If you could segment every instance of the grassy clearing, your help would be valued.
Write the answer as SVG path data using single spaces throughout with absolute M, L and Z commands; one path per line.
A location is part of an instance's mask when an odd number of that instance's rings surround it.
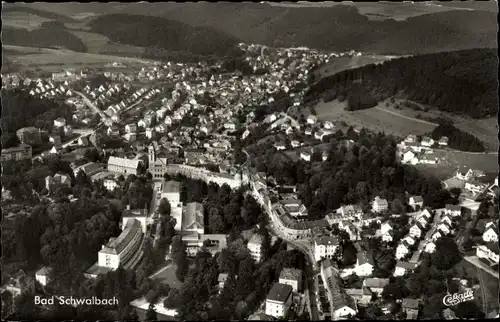
M 364 127 L 372 131 L 379 132 L 384 132 L 387 134 L 391 134 L 402 137 L 412 134 L 421 135 L 430 132 L 435 128 L 434 124 L 411 118 L 405 116 L 385 109 L 385 102 L 381 102 L 377 106 L 373 108 L 355 111 L 345 111 L 346 102 L 338 102 L 338 99 L 330 102 L 321 102 L 316 105 L 315 109 L 319 120 L 326 121 L 342 121 L 354 127 L 359 126 Z
M 172 288 L 180 289 L 181 285 L 182 287 L 182 282 L 177 279 L 175 272 L 176 268 L 176 264 L 171 264 L 170 266 L 159 274 L 153 277 L 153 281 L 157 281 L 163 284 L 167 284 Z
M 45 22 L 51 21 L 51 19 L 44 18 L 37 15 L 30 14 L 23 12 L 8 12 L 2 15 L 2 25 L 5 26 L 19 28 L 23 28 L 31 31 L 32 30 L 39 28 L 42 23 Z
M 14 63 L 16 63 L 27 69 L 33 70 L 34 68 L 38 68 L 42 70 L 53 71 L 58 71 L 72 67 L 79 68 L 83 67 L 87 68 L 102 67 L 107 64 L 115 62 L 120 62 L 128 65 L 141 64 L 145 64 L 149 61 L 140 59 L 107 55 L 74 52 L 67 50 L 61 50 L 4 45 L 4 49 L 7 50 L 9 59 Z
M 384 63 L 382 62 L 398 57 L 396 56 L 370 55 L 365 55 L 361 56 L 357 56 L 351 57 L 343 56 L 345 57 L 334 58 L 332 62 L 320 68 L 316 71 L 315 75 L 319 77 L 326 77 L 348 69 L 352 69 L 375 63 Z

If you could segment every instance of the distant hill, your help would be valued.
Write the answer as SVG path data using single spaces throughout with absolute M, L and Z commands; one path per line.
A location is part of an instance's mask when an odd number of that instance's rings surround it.
M 176 52 L 182 51 L 196 55 L 207 56 L 224 56 L 233 51 L 239 41 L 234 37 L 225 34 L 211 28 L 201 27 L 194 27 L 180 22 L 157 17 L 122 14 L 112 14 L 99 16 L 88 23 L 91 32 L 102 34 L 114 42 L 148 48 L 147 52 L 154 54 L 155 49 L 159 52 L 166 51 Z
M 29 6 L 22 6 L 15 4 L 10 3 L 2 4 L 2 14 L 5 14 L 13 12 L 22 12 L 30 14 L 39 16 L 47 19 L 54 20 L 61 22 L 74 22 L 75 20 L 70 17 L 53 12 L 39 9 Z
M 3 27 L 2 30 L 2 42 L 7 45 L 12 45 L 30 47 L 51 48 L 56 47 L 60 47 L 79 52 L 86 52 L 87 48 L 80 38 L 69 32 L 63 29 L 50 27 L 44 27 L 29 31 L 23 28 Z
M 311 86 L 305 98 L 307 102 L 315 101 L 321 99 L 328 101 L 341 97 L 345 97 L 361 82 L 365 90 L 379 101 L 396 96 L 402 96 L 410 100 L 436 108 L 442 111 L 458 114 L 468 115 L 475 118 L 481 118 L 496 115 L 498 111 L 498 62 L 497 51 L 492 49 L 475 49 L 452 52 L 447 52 L 421 55 L 390 60 L 378 65 L 373 64 L 354 69 L 347 70 L 324 78 Z
M 221 2 L 215 3 L 199 2 L 197 3 L 141 3 L 121 4 L 117 3 L 103 4 L 97 3 L 87 4 L 65 3 L 54 5 L 47 3 L 29 4 L 32 6 L 70 15 L 87 12 L 101 14 L 124 13 L 160 17 L 181 22 L 192 26 L 212 28 L 246 42 L 251 42 L 279 46 L 303 46 L 334 51 L 341 51 L 353 49 L 364 52 L 387 54 L 407 54 L 426 53 L 476 48 L 497 47 L 497 17 L 493 7 L 486 11 L 480 10 L 468 11 L 464 10 L 433 13 L 410 18 L 403 21 L 388 20 L 372 21 L 358 11 L 356 6 L 338 5 L 331 7 L 316 7 L 302 8 L 280 7 L 257 3 L 237 3 Z M 475 4 L 459 4 L 459 6 L 473 8 Z M 414 4 L 420 8 L 423 4 Z

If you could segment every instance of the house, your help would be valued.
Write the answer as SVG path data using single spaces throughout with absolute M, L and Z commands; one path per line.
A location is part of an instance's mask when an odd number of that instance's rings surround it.
M 283 268 L 280 274 L 279 281 L 280 284 L 284 284 L 292 286 L 292 290 L 295 292 L 299 292 L 302 291 L 302 282 L 303 274 L 302 270 L 293 268 Z
M 448 137 L 444 136 L 443 136 L 439 139 L 438 144 L 441 146 L 446 146 L 448 145 L 448 141 L 449 141 Z
M 45 267 L 46 266 L 43 267 L 35 273 L 35 280 L 43 286 L 46 286 L 50 281 L 50 277 L 52 269 L 49 267 Z
M 421 209 L 423 206 L 423 201 L 424 203 L 422 196 L 413 196 L 409 198 L 409 203 L 408 203 L 413 209 L 417 211 Z
M 445 235 L 447 235 L 451 233 L 451 230 L 449 226 L 445 223 L 440 223 L 437 228 L 437 229 Z
M 146 128 L 146 137 L 149 139 L 155 139 L 156 137 L 156 132 L 155 128 Z
M 137 125 L 135 124 L 127 124 L 125 127 L 125 132 L 128 133 L 136 133 L 137 131 Z
M 429 211 L 430 210 L 425 209 L 423 210 L 419 213 L 419 217 L 424 217 L 428 223 L 430 222 L 433 216 Z
M 292 303 L 292 286 L 284 284 L 279 283 L 275 283 L 269 292 L 266 298 L 265 309 L 266 315 L 272 316 L 276 318 L 281 318 L 286 319 L 289 309 Z
M 485 225 L 485 230 L 482 236 L 482 239 L 486 242 L 498 242 L 498 229 L 494 222 L 490 222 Z
M 369 289 L 372 293 L 376 293 L 379 298 L 384 288 L 388 283 L 389 285 L 389 279 L 377 278 L 365 278 L 363 282 L 363 287 L 365 287 Z
M 438 231 L 440 230 L 435 230 L 433 234 L 431 234 L 431 240 L 435 242 L 440 238 L 444 236 L 442 235 L 445 233 Z
M 375 199 L 372 204 L 372 211 L 374 212 L 378 212 L 378 213 L 386 211 L 388 208 L 388 203 L 386 199 L 378 198 L 380 197 L 376 196 Z
M 443 215 L 440 219 L 440 223 L 444 223 L 449 226 L 451 227 L 452 223 L 452 219 L 451 219 L 450 215 Z
M 355 246 L 357 250 L 357 259 L 356 264 L 354 270 L 357 276 L 368 276 L 372 274 L 374 266 L 374 262 L 373 259 L 372 254 L 364 250 L 356 243 Z
M 451 215 L 452 219 L 454 217 L 460 216 L 461 214 L 461 206 L 457 205 L 453 205 L 447 204 L 445 207 L 445 214 L 447 214 Z
M 349 289 L 345 289 L 345 294 L 353 298 L 359 305 L 363 305 L 363 306 L 367 305 L 371 302 L 372 294 L 370 290 L 365 287 L 362 287 L 357 289 L 353 288 Z
M 491 266 L 492 266 L 499 263 L 499 247 L 498 243 L 492 242 L 485 245 L 478 245 L 476 248 L 476 255 L 477 257 L 485 259 L 489 261 Z
M 116 180 L 112 179 L 105 179 L 103 182 L 104 187 L 109 191 L 115 191 L 113 190 L 120 186 L 118 182 Z
M 427 147 L 431 147 L 435 143 L 433 139 L 425 136 L 425 137 L 422 138 L 421 145 Z
M 281 142 L 278 142 L 274 144 L 274 146 L 278 151 L 283 150 L 287 149 L 286 148 L 286 147 L 285 143 Z
M 304 133 L 306 133 L 304 134 L 309 136 L 312 135 L 312 129 L 310 128 L 306 128 Z
M 417 139 L 416 135 L 413 135 L 411 134 L 407 136 L 404 140 L 405 143 L 417 143 Z
M 396 259 L 401 259 L 405 257 L 410 251 L 410 245 L 406 242 L 402 241 L 398 246 L 396 250 L 396 254 L 395 255 Z
M 290 142 L 292 143 L 291 144 L 292 148 L 296 148 L 300 146 L 301 145 L 299 141 L 295 140 L 294 140 Z
M 218 276 L 218 284 L 219 294 L 221 293 L 224 287 L 226 281 L 228 277 L 228 273 L 220 273 Z
M 334 127 L 333 123 L 330 121 L 325 121 L 323 124 L 323 126 L 325 129 L 332 130 Z
M 356 301 L 346 293 L 342 286 L 342 282 L 338 274 L 338 270 L 332 266 L 331 260 L 327 259 L 321 262 L 321 277 L 327 293 L 328 300 L 330 307 L 330 311 L 332 320 L 337 320 L 356 315 L 357 309 Z
M 423 232 L 423 227 L 417 222 L 410 227 L 410 231 L 409 232 L 410 236 L 417 238 L 420 238 Z
M 351 241 L 355 241 L 359 239 L 360 239 L 360 237 L 357 229 L 350 221 L 346 220 L 342 220 L 339 224 L 339 229 L 340 229 L 348 233 L 349 234 L 349 238 Z
M 60 185 L 64 187 L 71 187 L 71 179 L 69 175 L 65 174 L 56 174 L 52 177 L 48 175 L 45 179 L 45 186 L 48 191 L 51 191 L 52 186 L 55 184 Z
M 429 242 L 425 245 L 424 252 L 433 254 L 436 248 L 436 245 L 434 241 L 431 241 Z
M 339 210 L 339 211 L 343 218 L 344 217 L 349 217 L 356 218 L 360 219 L 363 214 L 363 212 L 360 206 L 358 205 L 347 205 L 345 206 L 341 206 Z
M 204 208 L 202 203 L 195 202 L 191 202 L 184 206 L 182 212 L 182 228 L 181 228 L 183 232 L 195 232 L 199 234 L 204 234 Z
M 477 181 L 469 181 L 465 183 L 465 190 L 475 194 L 479 194 L 485 191 L 488 187 L 488 185 L 484 183 Z
M 403 276 L 409 272 L 413 272 L 418 265 L 417 263 L 413 263 L 401 261 L 397 261 L 393 275 L 393 276 L 397 277 L 399 276 Z
M 319 130 L 319 131 L 314 134 L 316 135 L 314 135 L 316 139 L 323 141 L 323 138 L 329 135 L 333 134 L 333 132 L 326 130 Z
M 335 253 L 339 247 L 339 243 L 337 238 L 333 236 L 325 236 L 319 237 L 314 239 L 314 247 L 315 261 L 319 261 L 325 258 L 332 258 Z
M 307 162 L 310 162 L 311 160 L 311 153 L 307 151 L 301 151 L 300 156 L 300 158 Z
M 415 222 L 419 224 L 423 227 L 426 227 L 428 223 L 428 222 L 425 216 L 420 215 L 415 218 Z
M 111 125 L 113 126 L 108 127 L 107 131 L 107 135 L 110 136 L 118 136 L 119 134 L 119 128 L 115 125 Z
M 35 291 L 35 286 L 34 279 L 30 276 L 26 274 L 23 270 L 20 270 L 12 276 L 2 288 L 2 290 L 5 290 L 11 293 L 13 298 L 15 298 L 20 295 L 26 293 L 31 293 Z
M 388 231 L 382 235 L 382 238 L 381 236 L 383 242 L 387 242 L 388 243 L 392 242 L 394 238 L 394 234 L 392 230 Z
M 103 171 L 104 169 L 103 165 L 97 163 L 89 162 L 85 164 L 74 169 L 74 176 L 77 177 L 79 172 L 82 171 L 89 177 L 93 175 Z
M 400 241 L 405 242 L 410 246 L 415 244 L 416 240 L 416 239 L 409 235 L 406 236 Z
M 247 245 L 247 247 L 249 250 L 252 257 L 256 262 L 260 262 L 263 258 L 263 247 L 262 249 L 263 240 L 262 236 L 259 234 L 254 234 L 250 239 Z
M 58 119 L 54 120 L 54 127 L 64 127 L 66 124 L 66 120 L 63 118 L 56 118 Z
M 417 164 L 418 162 L 418 157 L 417 159 L 415 153 L 411 151 L 408 151 L 404 153 L 402 159 L 403 163 Z
M 307 119 L 307 124 L 311 124 L 312 125 L 316 124 L 317 120 L 317 117 L 313 115 L 309 115 Z
M 390 222 L 389 221 L 385 221 L 387 222 L 382 223 L 380 227 L 380 231 L 381 235 L 383 235 L 387 233 L 393 229 Z
M 405 314 L 406 312 L 406 317 L 407 319 L 416 320 L 418 316 L 420 303 L 418 299 L 414 299 L 406 298 L 402 300 L 402 309 Z

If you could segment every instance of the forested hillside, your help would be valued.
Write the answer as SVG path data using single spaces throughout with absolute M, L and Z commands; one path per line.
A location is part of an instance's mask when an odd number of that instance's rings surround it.
M 2 30 L 2 42 L 7 45 L 11 45 L 31 47 L 49 48 L 60 47 L 79 52 L 85 52 L 88 50 L 82 40 L 73 34 L 63 29 L 50 27 L 48 28 L 44 27 L 30 31 L 22 28 L 4 27 Z
M 107 36 L 111 41 L 120 43 L 148 48 L 148 53 L 160 55 L 164 52 L 169 51 L 175 52 L 182 51 L 196 55 L 213 56 L 224 56 L 233 49 L 239 41 L 235 38 L 210 28 L 193 27 L 179 22 L 156 17 L 152 17 L 136 15 L 118 14 L 104 15 L 89 22 L 92 32 L 98 33 Z
M 378 101 L 397 95 L 413 101 L 435 107 L 439 110 L 459 114 L 465 114 L 475 118 L 479 118 L 496 115 L 498 107 L 498 60 L 496 50 L 486 49 L 469 50 L 421 55 L 391 60 L 378 65 L 373 64 L 354 69 L 344 71 L 324 78 L 312 85 L 306 96 L 305 100 L 309 102 L 322 98 L 327 102 L 341 96 L 345 97 L 357 83 L 362 80 L 362 84 Z
M 444 123 L 446 124 L 441 124 L 432 131 L 432 137 L 435 141 L 439 140 L 443 135 L 449 138 L 448 146 L 454 149 L 462 151 L 479 152 L 484 152 L 485 150 L 483 143 L 476 137 L 470 133 L 464 132 L 455 127 L 449 123 Z

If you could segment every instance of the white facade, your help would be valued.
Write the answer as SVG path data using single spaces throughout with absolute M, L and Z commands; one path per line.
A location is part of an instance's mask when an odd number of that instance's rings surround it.
M 396 255 L 394 256 L 398 259 L 400 259 L 406 256 L 409 252 L 409 251 L 408 247 L 403 244 L 399 244 L 396 250 Z
M 495 251 L 490 250 L 487 246 L 483 245 L 479 245 L 476 249 L 476 255 L 477 257 L 487 259 L 495 263 L 499 263 L 499 254 L 494 252 Z
M 104 187 L 109 191 L 114 191 L 119 185 L 116 180 L 112 179 L 105 179 L 103 183 Z
M 485 242 L 498 242 L 498 234 L 493 227 L 488 227 L 484 232 L 482 236 L 482 237 Z
M 311 160 L 311 154 L 307 152 L 301 152 L 300 157 L 307 162 L 310 162 Z
M 315 239 L 314 243 L 314 247 L 315 261 L 319 261 L 325 258 L 332 258 L 339 246 L 338 241 L 335 237 L 321 237 L 323 238 L 319 238 Z
M 263 255 L 262 242 L 262 238 L 261 236 L 256 234 L 251 238 L 247 245 L 247 247 L 249 250 L 252 257 L 256 262 L 260 262 L 262 259 Z
M 419 238 L 421 237 L 422 231 L 416 224 L 411 227 L 409 232 L 410 236 L 414 237 Z
M 424 252 L 431 253 L 431 254 L 435 252 L 436 246 L 434 242 L 430 242 L 428 243 L 427 243 L 424 249 Z

